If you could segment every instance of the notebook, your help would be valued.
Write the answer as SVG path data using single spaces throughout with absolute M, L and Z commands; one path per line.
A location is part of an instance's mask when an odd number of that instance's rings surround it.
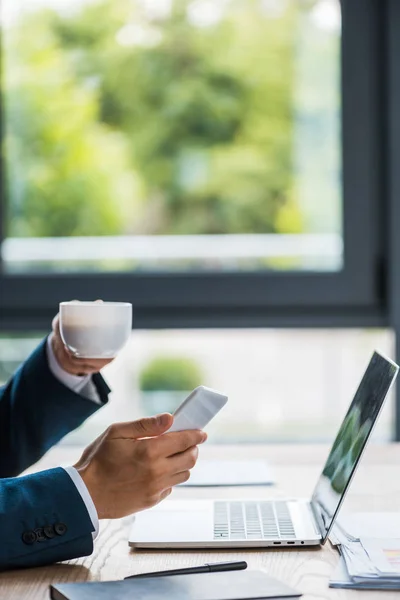
M 284 598 L 297 598 L 301 596 L 299 592 L 260 571 L 250 571 L 222 572 L 202 574 L 170 576 L 109 582 L 97 582 L 62 584 L 50 585 L 51 596 L 52 600 L 125 600 L 130 597 L 139 600 L 164 600 L 168 598 L 175 600 L 268 600 Z

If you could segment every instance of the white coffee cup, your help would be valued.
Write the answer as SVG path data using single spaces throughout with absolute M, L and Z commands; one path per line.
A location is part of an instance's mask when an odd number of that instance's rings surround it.
M 64 343 L 75 356 L 82 358 L 103 359 L 114 358 L 129 339 L 132 328 L 132 304 L 122 302 L 87 302 L 71 301 L 60 303 L 59 308 L 61 337 Z

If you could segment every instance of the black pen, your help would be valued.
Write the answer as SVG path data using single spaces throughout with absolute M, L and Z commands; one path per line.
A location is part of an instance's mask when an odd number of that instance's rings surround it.
M 205 564 L 205 565 L 172 570 L 138 574 L 126 577 L 124 579 L 138 578 L 157 577 L 176 575 L 194 574 L 240 570 L 247 569 L 247 563 L 244 561 L 238 561 L 236 562 L 225 562 Z

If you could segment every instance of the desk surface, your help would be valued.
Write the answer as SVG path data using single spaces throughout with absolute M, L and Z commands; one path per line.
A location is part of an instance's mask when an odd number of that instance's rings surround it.
M 49 598 L 48 585 L 53 582 L 69 582 L 91 580 L 111 580 L 120 579 L 129 574 L 188 566 L 216 561 L 245 559 L 251 568 L 262 569 L 303 592 L 303 600 L 335 599 L 340 600 L 351 599 L 376 600 L 379 596 L 377 592 L 334 590 L 328 588 L 328 581 L 338 559 L 337 551 L 328 543 L 322 549 L 279 549 L 235 551 L 136 551 L 130 550 L 127 544 L 127 537 L 132 517 L 117 521 L 102 522 L 99 536 L 95 543 L 94 553 L 89 557 L 47 567 L 4 573 L 0 575 L 0 600 L 44 600 Z M 208 446 L 201 448 L 203 458 L 263 458 L 273 465 L 276 477 L 276 485 L 268 488 L 180 488 L 174 491 L 175 498 L 204 497 L 271 497 L 296 496 L 309 497 L 329 448 L 324 445 L 302 446 L 285 445 L 253 446 Z M 368 448 L 345 503 L 344 510 L 398 511 L 400 504 L 400 479 L 398 471 L 400 460 L 400 445 L 372 446 Z M 57 448 L 49 453 L 34 469 L 46 468 L 64 464 L 73 464 L 80 454 L 79 449 Z M 398 598 L 397 592 L 384 592 L 385 600 Z

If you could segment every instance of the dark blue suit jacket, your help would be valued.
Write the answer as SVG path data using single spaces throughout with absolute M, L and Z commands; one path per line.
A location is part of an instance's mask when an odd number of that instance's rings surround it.
M 48 366 L 45 340 L 20 368 L 6 386 L 0 389 L 0 569 L 19 567 L 37 566 L 90 554 L 93 549 L 92 534 L 93 526 L 84 503 L 68 474 L 61 468 L 52 469 L 35 474 L 16 478 L 18 474 L 34 463 L 52 446 L 68 433 L 76 428 L 98 409 L 99 405 L 71 391 L 53 376 Z M 103 403 L 107 402 L 109 389 L 100 375 L 94 375 L 93 380 Z

